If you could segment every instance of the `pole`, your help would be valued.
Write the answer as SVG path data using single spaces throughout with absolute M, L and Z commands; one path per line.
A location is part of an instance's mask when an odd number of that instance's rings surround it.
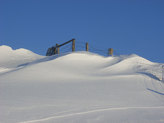
M 56 47 L 52 47 L 51 50 L 51 55 L 57 54 L 56 53 Z
M 60 47 L 69 43 L 73 41 L 74 40 L 76 39 L 71 39 L 73 40 L 70 40 L 62 44 L 58 45 Z
M 108 51 L 108 55 L 113 56 L 113 48 L 109 48 Z
M 87 41 L 86 46 L 86 51 L 89 51 L 89 46 Z
M 164 64 L 162 67 L 162 82 L 164 82 Z
M 76 51 L 75 50 L 75 39 L 72 39 L 72 52 Z
M 56 53 L 59 54 L 59 46 L 60 45 L 56 44 Z

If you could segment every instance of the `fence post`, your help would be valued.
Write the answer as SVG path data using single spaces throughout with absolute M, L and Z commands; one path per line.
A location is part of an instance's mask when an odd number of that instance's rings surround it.
M 51 55 L 52 55 L 57 53 L 56 49 L 57 51 L 56 47 L 52 47 L 52 51 Z
M 114 56 L 113 55 L 113 48 L 109 48 L 108 51 L 108 55 Z
M 75 51 L 75 39 L 72 39 L 72 52 Z
M 86 51 L 89 51 L 89 46 L 87 41 L 86 46 Z
M 56 53 L 59 54 L 59 46 L 60 45 L 56 44 Z
M 164 64 L 162 67 L 162 82 L 164 82 Z

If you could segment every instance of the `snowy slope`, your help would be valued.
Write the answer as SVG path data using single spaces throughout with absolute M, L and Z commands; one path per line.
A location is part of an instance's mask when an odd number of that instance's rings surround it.
M 21 49 L 13 50 L 11 47 L 3 45 L 1 46 L 0 47 L 0 73 L 6 71 L 7 71 L 18 66 L 19 65 L 28 63 L 41 58 L 44 56 L 40 56 L 28 50 L 24 49 Z
M 159 123 L 164 122 L 164 85 L 162 81 L 160 81 L 162 77 L 162 64 L 151 62 L 137 55 L 126 55 L 111 57 L 105 57 L 95 54 L 87 52 L 77 52 L 53 56 L 43 57 L 24 49 L 15 51 L 6 46 L 1 46 L 0 49 L 0 60 L 1 71 L 0 76 L 0 123 L 15 123 L 19 122 L 30 123 L 48 123 L 52 122 L 59 123 L 85 123 L 89 122 L 94 123 L 125 122 L 136 123 L 140 122 L 153 123 Z M 10 70 L 4 72 L 2 68 L 7 68 Z

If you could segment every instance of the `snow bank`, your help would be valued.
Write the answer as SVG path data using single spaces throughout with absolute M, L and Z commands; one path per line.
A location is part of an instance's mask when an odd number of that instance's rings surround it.
M 0 79 L 0 123 L 16 123 L 20 122 L 25 123 L 47 123 L 51 122 L 60 123 L 82 123 L 89 122 L 93 123 L 108 122 L 127 122 L 136 123 L 140 122 L 149 123 L 159 123 L 164 121 L 164 85 L 160 80 L 160 76 L 162 76 L 162 71 L 161 66 L 164 64 L 154 63 L 136 55 L 126 55 L 110 57 L 105 57 L 95 54 L 87 52 L 77 52 L 45 57 L 35 54 L 30 51 L 23 49 L 17 50 L 13 50 L 9 47 L 5 46 L 0 46 L 0 57 L 5 59 L 4 61 L 0 61 L 1 70 Z
M 6 71 L 8 71 L 12 69 L 17 67 L 22 64 L 26 64 L 30 62 L 34 61 L 38 59 L 43 58 L 43 56 L 40 56 L 28 50 L 21 48 L 22 49 L 13 50 L 11 47 L 3 45 L 1 46 L 0 47 L 0 73 Z

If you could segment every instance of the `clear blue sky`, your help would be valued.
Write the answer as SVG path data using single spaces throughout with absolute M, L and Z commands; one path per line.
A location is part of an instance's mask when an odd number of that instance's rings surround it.
M 164 63 L 164 0 L 0 0 L 0 45 L 9 45 L 14 49 L 21 48 L 25 48 L 42 55 L 45 55 L 47 48 L 57 43 L 61 43 L 70 39 L 75 38 L 77 42 L 80 41 L 87 41 L 94 46 L 102 49 L 106 49 L 112 47 L 117 53 L 122 54 L 137 54 L 151 61 Z

